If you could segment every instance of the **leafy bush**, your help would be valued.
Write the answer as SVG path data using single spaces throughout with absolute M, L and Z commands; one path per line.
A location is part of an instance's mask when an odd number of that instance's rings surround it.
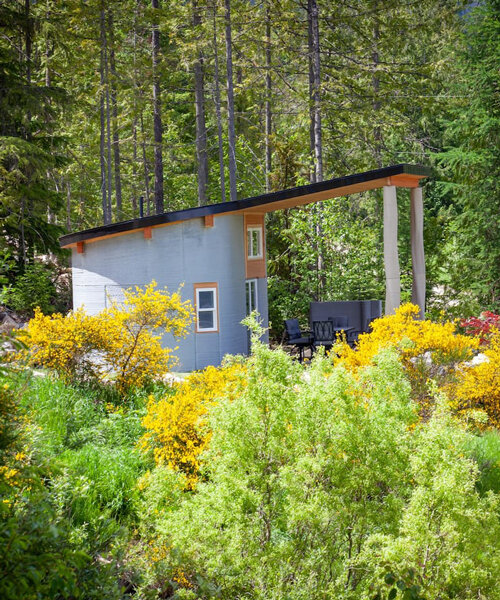
M 500 427 L 500 331 L 494 327 L 488 328 L 488 347 L 481 346 L 481 338 L 457 333 L 455 322 L 435 323 L 428 320 L 418 321 L 418 307 L 408 304 L 401 307 L 395 314 L 373 321 L 371 333 L 361 334 L 355 350 L 344 343 L 337 346 L 337 355 L 332 356 L 335 363 L 341 363 L 354 373 L 362 367 L 373 363 L 374 358 L 383 347 L 395 347 L 412 384 L 413 398 L 421 403 L 421 414 L 428 417 L 432 396 L 429 380 L 434 380 L 449 397 L 451 406 L 465 421 L 479 409 L 488 415 L 490 425 Z M 482 360 L 471 360 L 480 348 L 484 349 Z
M 418 320 L 419 309 L 416 305 L 406 304 L 398 309 L 395 314 L 383 317 L 372 322 L 371 332 L 360 335 L 355 349 L 351 348 L 346 344 L 340 348 L 340 358 L 346 367 L 353 370 L 372 363 L 374 357 L 385 347 L 396 347 L 402 359 L 403 364 L 410 376 L 417 377 L 418 359 L 428 352 L 428 358 L 436 365 L 441 367 L 458 363 L 471 358 L 474 350 L 478 348 L 478 340 L 456 333 L 456 324 L 452 322 L 436 323 L 429 320 Z
M 500 315 L 494 313 L 490 311 L 483 311 L 479 317 L 470 317 L 466 319 L 462 319 L 460 322 L 460 326 L 464 329 L 467 334 L 480 338 L 480 343 L 484 345 L 488 344 L 490 338 L 496 330 L 500 330 Z
M 192 321 L 192 307 L 188 301 L 182 302 L 179 293 L 170 294 L 155 288 L 157 283 L 153 282 L 143 289 L 138 287 L 125 291 L 125 299 L 122 304 L 115 303 L 97 315 L 88 315 L 81 308 L 65 316 L 58 314 L 51 317 L 45 316 L 38 309 L 26 329 L 20 332 L 19 336 L 28 346 L 27 357 L 31 365 L 40 365 L 55 370 L 67 381 L 95 380 L 104 382 L 112 375 L 117 389 L 124 395 L 131 387 L 144 385 L 148 380 L 160 379 L 175 362 L 171 349 L 162 348 L 160 341 L 165 331 L 181 336 L 186 334 Z
M 53 279 L 53 272 L 41 263 L 34 263 L 27 266 L 23 274 L 18 277 L 13 285 L 7 290 L 3 296 L 3 301 L 12 309 L 22 315 L 33 315 L 37 306 L 43 314 L 48 314 L 54 311 L 53 301 L 56 295 L 56 288 Z
M 355 376 L 341 365 L 335 367 L 325 358 L 315 359 L 306 378 L 301 367 L 283 353 L 257 345 L 247 367 L 247 384 L 234 398 L 222 398 L 207 411 L 212 437 L 203 455 L 203 475 L 194 493 L 173 497 L 171 510 L 164 510 L 161 521 L 153 518 L 142 526 L 163 554 L 159 561 L 164 582 L 176 581 L 187 598 L 317 599 L 322 598 L 366 599 L 391 592 L 383 577 L 390 572 L 400 577 L 403 584 L 425 598 L 500 598 L 497 577 L 500 567 L 500 524 L 498 520 L 499 497 L 491 493 L 481 498 L 475 488 L 479 471 L 465 451 L 471 437 L 451 417 L 441 397 L 431 419 L 418 423 L 417 406 L 411 402 L 411 388 L 395 352 L 387 349 L 373 359 L 373 365 L 358 370 Z
M 499 428 L 500 424 L 500 331 L 496 330 L 490 335 L 489 346 L 483 350 L 483 361 L 477 364 L 461 370 L 459 382 L 450 392 L 453 396 L 457 409 L 466 416 L 470 413 L 471 409 L 480 409 L 485 411 L 489 418 L 489 424 Z
M 38 459 L 29 434 L 34 434 L 37 428 L 26 419 L 18 395 L 25 392 L 27 381 L 14 379 L 12 374 L 3 372 L 0 383 L 0 598 L 7 600 L 50 598 L 118 598 L 120 590 L 113 567 L 94 562 L 90 553 L 74 542 L 73 532 L 70 521 L 58 509 L 49 480 L 46 464 Z
M 468 449 L 471 455 L 478 464 L 480 476 L 478 482 L 478 488 L 480 492 L 484 494 L 491 490 L 500 495 L 500 432 L 494 430 L 485 432 L 483 435 L 473 437 L 468 445 Z
M 147 413 L 142 422 L 147 431 L 141 440 L 141 445 L 144 450 L 153 449 L 155 460 L 158 464 L 164 464 L 182 472 L 186 476 L 188 487 L 193 488 L 197 479 L 200 466 L 199 458 L 210 438 L 204 418 L 209 407 L 215 403 L 222 397 L 233 397 L 238 393 L 243 383 L 244 368 L 240 365 L 233 365 L 219 368 L 209 367 L 203 371 L 191 374 L 184 382 L 178 385 L 174 395 L 157 400 L 151 398 L 147 407 Z

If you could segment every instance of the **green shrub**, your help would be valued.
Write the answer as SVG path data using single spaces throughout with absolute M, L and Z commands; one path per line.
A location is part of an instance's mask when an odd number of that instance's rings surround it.
M 490 490 L 500 495 L 500 432 L 493 430 L 471 439 L 468 448 L 471 455 L 477 463 L 479 468 L 479 478 L 477 485 L 480 492 L 484 494 Z
M 54 272 L 47 267 L 39 263 L 35 263 L 27 266 L 23 274 L 19 275 L 14 283 L 6 292 L 3 299 L 6 304 L 15 311 L 26 316 L 32 316 L 34 313 L 34 309 L 38 306 L 44 314 L 49 314 L 54 311 L 54 307 L 53 303 L 57 294 L 54 282 Z
M 465 451 L 470 436 L 450 418 L 442 398 L 431 420 L 419 424 L 409 384 L 394 352 L 384 351 L 375 359 L 375 365 L 358 372 L 358 378 L 318 357 L 305 377 L 303 369 L 282 352 L 257 345 L 248 365 L 248 385 L 239 398 L 221 401 L 209 412 L 212 437 L 205 459 L 205 478 L 194 493 L 182 495 L 158 520 L 149 514 L 143 527 L 159 552 L 164 582 L 175 582 L 194 598 L 309 599 L 339 598 L 353 600 L 400 595 L 383 579 L 388 573 L 398 577 L 399 589 L 408 588 L 405 597 L 444 598 L 500 598 L 497 575 L 500 570 L 500 526 L 497 514 L 499 497 L 491 493 L 481 498 L 475 487 L 479 471 Z
M 32 426 L 20 408 L 19 393 L 24 391 L 25 381 L 20 381 L 4 371 L 0 381 L 0 598 L 7 600 L 68 599 L 76 598 L 97 599 L 103 598 L 117 599 L 121 596 L 115 561 L 109 561 L 105 564 L 94 561 L 90 552 L 75 540 L 74 530 L 66 514 L 60 511 L 49 478 L 51 468 L 44 462 L 39 463 L 30 440 L 23 428 L 30 430 Z

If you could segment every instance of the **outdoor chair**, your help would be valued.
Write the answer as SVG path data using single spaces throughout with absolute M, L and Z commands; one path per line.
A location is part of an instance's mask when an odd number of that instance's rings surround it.
M 321 346 L 325 347 L 325 350 L 330 350 L 336 340 L 333 320 L 328 320 L 324 321 L 313 321 L 312 325 L 313 327 L 313 335 L 314 339 L 313 346 L 315 350 Z
M 307 347 L 312 349 L 313 339 L 310 331 L 301 331 L 298 319 L 290 319 L 284 320 L 285 332 L 285 342 L 290 345 L 295 346 L 299 351 L 299 361 L 302 362 L 304 358 L 304 351 Z

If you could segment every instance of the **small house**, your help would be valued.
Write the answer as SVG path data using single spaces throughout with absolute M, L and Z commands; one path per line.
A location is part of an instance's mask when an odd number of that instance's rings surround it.
M 121 299 L 124 289 L 137 285 L 143 286 L 155 279 L 159 286 L 174 291 L 181 286 L 183 299 L 190 299 L 195 307 L 196 321 L 192 334 L 181 340 L 172 340 L 166 334 L 164 344 L 178 346 L 179 370 L 189 371 L 219 364 L 225 354 L 246 354 L 249 349 L 248 331 L 240 322 L 253 309 L 257 309 L 265 327 L 268 323 L 265 215 L 272 211 L 301 206 L 316 202 L 369 190 L 383 188 L 384 204 L 384 256 L 386 276 L 385 313 L 391 313 L 400 303 L 400 286 L 397 235 L 397 188 L 411 188 L 411 238 L 413 269 L 413 301 L 425 310 L 425 270 L 423 240 L 423 199 L 419 181 L 429 175 L 429 169 L 418 165 L 402 164 L 235 201 L 203 206 L 110 224 L 63 236 L 60 246 L 72 249 L 73 303 L 75 309 L 83 305 L 89 314 L 98 313 L 115 299 Z

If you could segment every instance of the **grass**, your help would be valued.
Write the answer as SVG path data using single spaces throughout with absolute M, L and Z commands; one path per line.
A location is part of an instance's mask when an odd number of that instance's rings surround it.
M 59 513 L 70 521 L 74 534 L 82 544 L 102 548 L 125 527 L 133 527 L 137 517 L 136 512 L 138 492 L 136 482 L 145 471 L 152 466 L 150 459 L 138 450 L 137 442 L 143 432 L 141 420 L 144 413 L 147 394 L 144 390 L 122 402 L 107 388 L 70 386 L 54 377 L 36 377 L 31 380 L 23 395 L 22 404 L 30 419 L 31 450 L 37 463 L 45 464 L 47 486 L 51 489 L 53 501 Z M 160 394 L 159 388 L 148 391 Z
M 476 461 L 479 467 L 480 475 L 477 486 L 479 492 L 483 494 L 491 490 L 496 493 L 500 493 L 500 432 L 496 430 L 492 430 L 486 432 L 480 436 L 475 437 L 471 443 L 470 450 L 472 456 Z

